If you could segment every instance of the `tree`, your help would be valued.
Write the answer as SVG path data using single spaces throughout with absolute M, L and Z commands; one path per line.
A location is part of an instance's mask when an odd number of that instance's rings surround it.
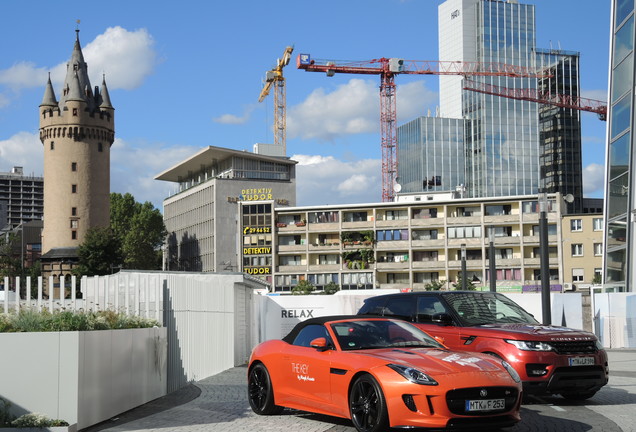
M 340 290 L 340 286 L 334 282 L 332 281 L 325 285 L 323 290 L 325 294 L 329 295 L 333 295 L 334 294 Z
M 463 289 L 462 282 L 462 278 L 461 274 L 457 274 L 457 282 L 452 284 L 456 290 L 461 290 Z M 476 287 L 473 281 L 469 278 L 468 277 L 466 281 L 466 285 L 465 289 L 468 290 L 476 290 Z
M 151 202 L 138 203 L 131 194 L 127 193 L 123 195 L 118 193 L 111 193 L 110 203 L 111 207 L 110 218 L 111 229 L 120 242 L 124 268 L 131 269 L 153 270 L 161 268 L 162 256 L 161 248 L 167 235 L 161 212 L 153 206 Z
M 112 267 L 118 265 L 122 262 L 121 245 L 119 240 L 110 228 L 99 227 L 97 228 L 92 228 L 88 230 L 84 241 L 79 247 L 78 251 L 79 265 L 72 271 L 78 276 L 88 275 L 86 276 L 103 275 L 108 274 L 112 272 Z
M 9 277 L 12 281 L 16 276 L 20 276 L 22 270 L 20 260 L 20 239 L 16 234 L 11 233 L 9 234 L 0 236 L 0 278 Z
M 312 293 L 315 289 L 314 285 L 310 282 L 306 280 L 301 280 L 292 290 L 292 294 L 297 295 L 307 295 Z
M 431 281 L 427 283 L 423 288 L 427 291 L 439 291 L 444 286 L 444 282 L 437 280 L 431 280 Z

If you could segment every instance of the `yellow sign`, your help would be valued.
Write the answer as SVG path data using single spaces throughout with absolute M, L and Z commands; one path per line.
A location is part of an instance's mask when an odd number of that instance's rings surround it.
M 269 267 L 255 267 L 251 268 L 245 268 L 243 269 L 244 273 L 246 273 L 252 275 L 267 275 L 271 274 L 271 268 Z
M 269 227 L 245 227 L 243 231 L 244 236 L 245 235 L 252 234 L 271 233 L 271 228 Z
M 258 248 L 252 247 L 247 247 L 243 248 L 243 255 L 256 255 L 267 254 L 271 254 L 271 247 L 262 247 Z
M 272 192 L 272 188 L 254 188 L 252 189 L 242 189 L 240 199 L 243 201 L 257 201 L 272 200 L 273 198 Z

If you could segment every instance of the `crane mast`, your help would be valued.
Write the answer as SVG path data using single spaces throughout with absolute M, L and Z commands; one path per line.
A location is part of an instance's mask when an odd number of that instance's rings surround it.
M 292 46 L 286 47 L 282 57 L 277 60 L 276 66 L 266 72 L 266 77 L 264 85 L 257 101 L 261 102 L 267 97 L 273 86 L 274 90 L 274 145 L 282 147 L 282 154 L 286 156 L 286 86 L 285 79 L 283 75 L 283 69 L 290 61 L 293 50 Z
M 444 75 L 524 77 L 550 77 L 548 72 L 538 71 L 525 67 L 500 63 L 463 62 L 457 61 L 430 61 L 408 60 L 396 58 L 382 58 L 365 61 L 335 61 L 316 59 L 312 59 L 309 54 L 300 54 L 297 58 L 297 68 L 312 72 L 323 72 L 332 77 L 336 73 L 367 74 L 380 75 L 381 80 L 380 91 L 380 112 L 382 163 L 382 202 L 392 201 L 394 197 L 397 172 L 397 138 L 396 87 L 394 79 L 396 74 Z

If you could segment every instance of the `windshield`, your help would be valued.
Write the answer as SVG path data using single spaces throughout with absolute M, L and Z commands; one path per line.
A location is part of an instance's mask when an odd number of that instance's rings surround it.
M 429 335 L 410 324 L 406 322 L 379 319 L 377 320 L 353 320 L 337 322 L 330 325 L 340 347 L 344 351 L 350 350 L 371 349 L 394 347 L 415 347 L 438 348 L 442 349 L 445 348 Z
M 447 293 L 444 297 L 460 318 L 464 326 L 472 326 L 488 324 L 496 324 L 519 323 L 539 324 L 534 317 L 503 294 L 475 292 L 476 293 L 457 292 L 459 293 Z

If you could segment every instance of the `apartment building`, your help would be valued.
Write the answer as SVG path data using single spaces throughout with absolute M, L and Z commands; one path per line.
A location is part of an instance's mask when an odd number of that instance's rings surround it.
M 476 286 L 488 289 L 490 278 L 489 263 L 492 243 L 496 268 L 497 291 L 534 291 L 540 289 L 540 276 L 539 203 L 536 195 L 482 199 L 453 198 L 453 194 L 444 194 L 439 197 L 433 195 L 412 197 L 388 203 L 358 204 L 280 208 L 271 205 L 271 226 L 255 225 L 257 206 L 269 213 L 267 203 L 241 203 L 243 242 L 241 262 L 243 271 L 256 276 L 266 275 L 273 281 L 272 292 L 289 292 L 302 280 L 308 280 L 319 290 L 332 281 L 344 290 L 389 288 L 400 289 L 426 289 L 429 282 L 440 281 L 449 289 L 458 281 L 464 264 L 467 278 Z M 562 273 L 565 250 L 563 245 L 564 223 L 565 202 L 560 194 L 550 194 L 548 198 L 546 215 L 548 231 L 549 270 L 551 289 L 561 291 L 565 281 L 571 282 L 570 274 Z M 245 234 L 260 231 L 273 234 L 270 241 L 255 243 Z

